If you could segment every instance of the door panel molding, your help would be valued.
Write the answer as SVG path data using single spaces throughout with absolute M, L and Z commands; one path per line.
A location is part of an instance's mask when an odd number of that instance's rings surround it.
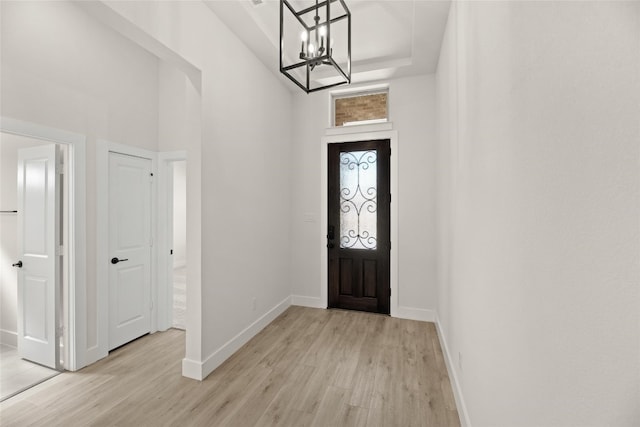
M 398 143 L 398 131 L 388 129 L 393 124 L 388 122 L 379 126 L 369 125 L 361 132 L 354 132 L 354 129 L 348 129 L 343 133 L 337 133 L 336 129 L 332 129 L 327 135 L 321 138 L 321 199 L 319 229 L 320 243 L 319 247 L 321 264 L 320 281 L 320 302 L 323 308 L 329 307 L 328 294 L 328 256 L 326 244 L 326 240 L 328 217 L 328 197 L 327 193 L 328 179 L 328 144 L 389 139 L 391 147 L 390 169 L 390 187 L 392 196 L 390 210 L 391 219 L 390 284 L 391 293 L 390 302 L 390 315 L 397 318 L 399 313 L 398 302 L 398 189 L 398 158 L 399 154 Z

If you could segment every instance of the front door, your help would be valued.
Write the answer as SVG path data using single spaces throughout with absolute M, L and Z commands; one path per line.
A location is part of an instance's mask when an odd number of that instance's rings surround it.
M 329 144 L 328 151 L 328 232 L 327 237 L 329 280 L 328 287 L 329 307 L 357 310 L 389 314 L 390 306 L 390 140 L 378 140 L 335 144 Z
M 59 369 L 59 309 L 60 287 L 57 250 L 60 242 L 58 222 L 60 218 L 60 179 L 57 171 L 59 155 L 55 144 L 19 149 L 18 154 L 18 245 L 19 260 L 13 265 L 18 269 L 18 307 L 17 344 L 20 357 L 54 369 Z
M 150 332 L 151 288 L 151 161 L 147 159 L 109 152 L 109 259 L 100 261 L 109 263 L 109 350 L 113 349 Z

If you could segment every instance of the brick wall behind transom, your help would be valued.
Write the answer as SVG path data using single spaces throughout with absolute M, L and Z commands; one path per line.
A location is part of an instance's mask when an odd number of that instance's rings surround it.
M 387 118 L 387 93 L 366 95 L 344 98 L 337 98 L 335 101 L 335 126 L 342 126 L 344 123 L 349 122 Z

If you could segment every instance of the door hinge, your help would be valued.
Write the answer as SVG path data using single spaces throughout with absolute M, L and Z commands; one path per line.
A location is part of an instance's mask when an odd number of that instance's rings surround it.
M 150 240 L 149 244 L 151 248 L 153 245 L 153 237 L 151 237 Z
M 64 256 L 65 252 L 65 247 L 62 245 L 58 246 L 57 246 L 55 250 L 55 255 L 58 256 Z
M 56 173 L 59 175 L 64 175 L 64 164 L 61 162 L 60 162 L 56 164 Z
M 392 292 L 391 288 L 389 288 L 389 296 L 391 296 Z

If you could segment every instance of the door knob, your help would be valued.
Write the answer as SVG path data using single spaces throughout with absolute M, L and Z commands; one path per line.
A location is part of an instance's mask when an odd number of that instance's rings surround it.
M 16 267 L 21 268 L 23 267 L 23 264 L 21 260 L 20 260 L 16 263 L 12 264 L 12 267 Z
M 120 262 L 127 261 L 129 260 L 127 259 L 119 259 L 116 257 L 115 257 L 111 259 L 111 262 L 112 264 L 116 264 Z

